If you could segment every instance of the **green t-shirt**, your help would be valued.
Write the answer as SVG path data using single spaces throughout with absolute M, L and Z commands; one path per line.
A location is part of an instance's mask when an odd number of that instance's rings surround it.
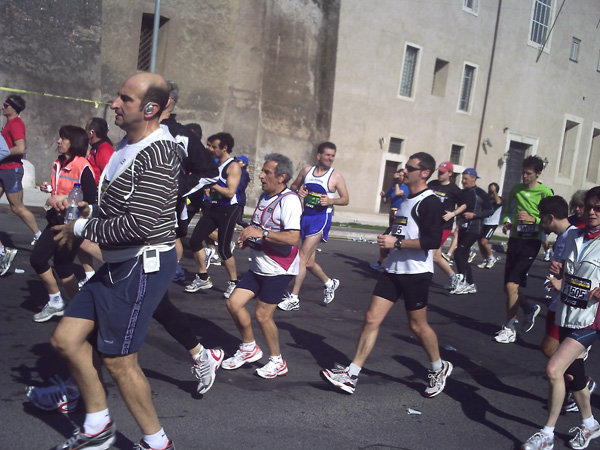
M 554 195 L 552 190 L 547 186 L 541 183 L 532 188 L 528 188 L 525 184 L 520 183 L 512 187 L 509 195 L 509 199 L 505 217 L 503 223 L 509 221 L 512 223 L 511 232 L 511 237 L 526 239 L 536 239 L 541 240 L 542 229 L 539 224 L 540 222 L 538 206 L 540 201 L 544 198 Z M 517 217 L 519 211 L 525 211 L 536 219 L 534 222 L 518 222 Z

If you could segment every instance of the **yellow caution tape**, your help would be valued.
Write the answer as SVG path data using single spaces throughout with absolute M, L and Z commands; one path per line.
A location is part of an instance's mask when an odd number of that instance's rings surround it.
M 93 103 L 96 109 L 100 104 L 109 105 L 112 103 L 78 98 L 58 95 L 46 93 L 35 92 L 19 89 L 8 88 L 4 87 L 0 87 L 0 91 L 4 91 L 11 92 L 26 94 L 37 95 L 48 97 L 63 99 L 72 100 L 89 103 Z

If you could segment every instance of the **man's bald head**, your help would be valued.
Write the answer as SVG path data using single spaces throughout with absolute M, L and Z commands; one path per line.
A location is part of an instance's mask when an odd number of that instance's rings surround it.
M 141 111 L 149 105 L 155 104 L 159 107 L 155 107 L 151 117 L 159 117 L 161 112 L 165 109 L 169 99 L 169 92 L 167 83 L 162 76 L 154 73 L 146 72 L 141 72 L 135 74 L 128 78 L 124 84 L 125 85 L 135 86 L 136 90 L 139 94 L 141 99 L 140 106 Z

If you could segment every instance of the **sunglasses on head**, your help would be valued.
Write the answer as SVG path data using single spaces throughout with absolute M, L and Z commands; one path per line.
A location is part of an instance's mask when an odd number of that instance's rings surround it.
M 424 170 L 418 167 L 414 167 L 409 165 L 405 165 L 405 168 L 409 173 L 412 172 L 420 170 Z
M 600 213 L 600 204 L 592 205 L 586 204 L 584 208 L 586 210 L 584 211 L 589 211 L 593 209 L 595 213 Z

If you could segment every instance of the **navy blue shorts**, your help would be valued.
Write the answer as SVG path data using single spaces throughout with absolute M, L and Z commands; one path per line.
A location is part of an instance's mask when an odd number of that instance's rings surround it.
M 289 283 L 293 278 L 293 275 L 288 275 L 266 276 L 256 274 L 251 271 L 247 271 L 238 283 L 236 288 L 245 289 L 253 292 L 255 296 L 263 302 L 269 304 L 277 304 L 282 301 L 282 298 Z
M 64 316 L 91 320 L 97 323 L 97 345 L 100 352 L 109 355 L 125 355 L 137 352 L 143 344 L 154 311 L 162 299 L 170 284 L 177 266 L 176 249 L 172 249 L 167 252 L 160 253 L 160 271 L 147 274 L 143 273 L 142 256 L 118 263 L 107 263 L 102 266 L 68 305 Z
M 332 213 L 326 213 L 324 214 L 306 216 L 308 215 L 303 214 L 301 220 L 301 235 L 302 239 L 309 236 L 317 235 L 321 233 L 323 242 L 327 242 L 332 222 Z
M 24 170 L 22 166 L 17 168 L 0 170 L 0 186 L 4 191 L 5 193 L 10 194 L 16 193 L 23 190 L 22 184 L 22 180 L 24 175 Z
M 590 346 L 597 340 L 600 338 L 600 330 L 592 329 L 572 329 L 563 327 L 559 327 L 559 340 L 561 343 L 565 339 L 569 337 L 575 340 L 581 344 L 586 348 Z
M 380 276 L 373 292 L 373 296 L 377 296 L 395 303 L 402 296 L 404 297 L 405 309 L 409 311 L 413 311 L 425 308 L 428 303 L 428 299 L 429 289 L 433 275 L 433 273 L 406 274 L 398 274 L 383 272 Z

